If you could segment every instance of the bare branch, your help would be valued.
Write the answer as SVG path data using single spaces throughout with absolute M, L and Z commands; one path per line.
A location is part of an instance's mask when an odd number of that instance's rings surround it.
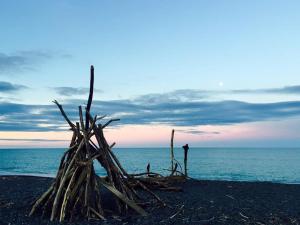
M 62 106 L 62 105 L 59 104 L 57 100 L 54 100 L 53 103 L 55 103 L 58 107 L 61 113 L 67 122 L 73 130 L 75 130 L 75 126 L 70 120 L 66 114 Z
M 102 128 L 103 129 L 111 123 L 116 121 L 120 121 L 120 119 L 112 119 L 110 120 L 103 125 Z

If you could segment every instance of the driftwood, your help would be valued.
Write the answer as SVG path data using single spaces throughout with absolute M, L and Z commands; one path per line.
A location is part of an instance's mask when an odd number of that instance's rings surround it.
M 188 152 L 189 148 L 188 144 L 187 144 L 183 146 L 184 152 L 184 172 L 185 176 L 188 176 L 187 169 L 187 164 Z
M 188 178 L 187 173 L 187 153 L 185 150 L 184 155 L 184 164 L 185 172 L 183 175 L 182 167 L 178 160 L 177 161 L 174 155 L 174 135 L 175 131 L 176 130 L 172 129 L 171 136 L 170 146 L 171 160 L 171 169 L 169 170 L 171 173 L 169 177 L 181 175 L 179 176 L 186 176 L 184 177 Z M 181 171 L 177 171 L 179 165 Z
M 53 101 L 58 107 L 62 115 L 71 128 L 73 135 L 69 148 L 62 157 L 57 175 L 51 187 L 36 201 L 31 210 L 30 215 L 39 213 L 46 217 L 50 217 L 50 221 L 57 220 L 62 221 L 76 217 L 105 219 L 105 213 L 101 198 L 100 188 L 103 187 L 113 194 L 117 210 L 119 214 L 126 214 L 130 208 L 143 216 L 147 215 L 146 211 L 139 206 L 139 198 L 131 183 L 141 183 L 126 172 L 117 158 L 111 150 L 112 146 L 109 146 L 103 134 L 103 129 L 118 119 L 111 119 L 103 125 L 96 122 L 104 117 L 92 117 L 90 111 L 92 103 L 94 82 L 94 69 L 92 65 L 90 76 L 90 90 L 87 105 L 85 109 L 85 124 L 84 121 L 82 106 L 79 106 L 79 122 L 74 124 L 68 117 L 63 108 L 57 101 Z M 95 174 L 93 163 L 96 159 L 107 172 L 107 178 L 102 178 Z M 96 145 L 91 139 L 92 137 L 96 139 Z M 147 192 L 152 195 L 152 191 Z
M 171 155 L 171 170 L 174 171 L 174 143 L 173 145 L 174 139 L 174 134 L 175 130 L 173 129 L 172 128 L 171 137 L 170 149 Z
M 112 150 L 112 147 L 116 144 L 109 145 L 104 136 L 103 130 L 113 122 L 120 119 L 110 119 L 103 125 L 97 122 L 105 117 L 92 116 L 90 111 L 92 105 L 94 82 L 94 69 L 91 65 L 90 76 L 90 90 L 85 113 L 80 105 L 78 109 L 79 113 L 79 122 L 73 123 L 68 117 L 62 106 L 56 100 L 54 101 L 67 123 L 68 123 L 73 134 L 69 147 L 65 152 L 61 160 L 57 174 L 51 186 L 34 204 L 29 215 L 38 214 L 50 218 L 51 221 L 58 220 L 61 222 L 67 220 L 73 220 L 77 218 L 96 219 L 106 220 L 107 215 L 102 200 L 100 189 L 104 188 L 111 193 L 116 206 L 116 210 L 119 215 L 126 214 L 131 210 L 143 216 L 147 216 L 147 212 L 140 206 L 145 204 L 135 189 L 141 189 L 158 201 L 162 206 L 167 205 L 150 189 L 156 189 L 174 191 L 180 191 L 180 188 L 170 187 L 170 183 L 180 181 L 185 177 L 181 176 L 173 176 L 178 166 L 173 167 L 173 163 L 174 159 L 172 159 L 172 176 L 166 177 L 156 173 L 150 172 L 150 163 L 147 169 L 146 173 L 136 174 L 128 174 Z M 98 162 L 107 172 L 107 177 L 100 177 L 95 173 L 93 161 Z M 172 131 L 172 140 L 171 149 L 173 149 L 173 143 L 174 131 Z M 93 140 L 97 140 L 95 144 Z

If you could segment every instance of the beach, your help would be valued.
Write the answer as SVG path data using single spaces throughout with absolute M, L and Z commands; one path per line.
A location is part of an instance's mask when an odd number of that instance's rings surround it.
M 234 225 L 243 224 L 300 224 L 300 185 L 296 184 L 282 184 L 267 182 L 244 182 L 222 181 L 213 181 L 193 180 L 193 179 L 176 185 L 182 187 L 183 192 L 155 191 L 167 205 L 167 207 L 163 207 L 156 204 L 144 208 L 150 214 L 146 217 L 142 217 L 134 214 L 125 217 L 109 218 L 105 221 L 77 221 L 73 223 L 78 225 L 89 224 L 118 224 L 122 225 L 145 224 L 226 224 Z M 52 181 L 52 178 L 28 176 L 0 176 L 0 225 L 19 225 L 24 224 L 29 225 L 60 224 L 57 222 L 51 222 L 46 218 L 43 219 L 37 216 L 28 217 L 29 212 L 34 201 L 48 188 Z
M 0 225 L 218 225 L 300 225 L 300 29 L 300 1 L 198 1 L 138 1 L 72 1 L 62 0 L 44 1 L 29 0 L 25 1 L 0 1 L 1 46 L 0 53 Z

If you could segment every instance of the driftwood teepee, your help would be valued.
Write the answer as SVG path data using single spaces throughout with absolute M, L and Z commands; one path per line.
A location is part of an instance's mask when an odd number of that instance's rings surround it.
M 78 217 L 90 219 L 91 218 L 105 219 L 105 211 L 100 191 L 103 187 L 113 194 L 118 214 L 126 214 L 130 208 L 142 215 L 146 215 L 146 212 L 138 204 L 140 198 L 134 188 L 138 186 L 152 195 L 159 201 L 161 200 L 134 176 L 130 175 L 125 171 L 112 150 L 113 145 L 109 146 L 104 136 L 103 131 L 109 124 L 116 120 L 110 120 L 104 124 L 99 124 L 98 121 L 103 119 L 103 117 L 92 117 L 90 111 L 93 97 L 94 77 L 94 69 L 91 65 L 90 82 L 90 90 L 88 100 L 84 114 L 81 106 L 79 106 L 79 122 L 74 123 L 69 119 L 62 106 L 56 100 L 54 102 L 69 125 L 73 133 L 72 139 L 69 147 L 62 157 L 56 177 L 48 190 L 36 201 L 31 210 L 30 215 L 39 214 L 54 220 L 64 221 L 65 220 L 72 220 Z M 95 172 L 93 164 L 97 160 L 107 173 L 107 177 L 103 178 L 99 177 Z

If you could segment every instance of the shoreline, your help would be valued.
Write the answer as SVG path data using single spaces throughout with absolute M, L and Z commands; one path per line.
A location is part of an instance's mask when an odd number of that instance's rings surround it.
M 258 180 L 235 180 L 217 179 L 201 179 L 190 177 L 193 180 L 207 182 L 235 182 L 240 183 L 238 182 L 245 183 L 264 183 L 279 184 L 296 185 L 300 185 L 300 181 L 298 182 L 284 182 L 276 181 Z M 11 173 L 1 174 L 0 172 L 0 178 L 2 177 L 11 176 L 30 177 L 34 177 L 38 178 L 40 177 L 44 178 L 48 178 L 52 179 L 56 177 L 56 174 L 50 175 L 51 174 L 47 174 L 21 173 Z
M 128 225 L 135 224 L 199 224 L 228 224 L 232 225 L 239 224 L 300 224 L 300 184 L 283 184 L 267 182 L 222 181 L 198 180 L 188 180 L 187 182 L 177 185 L 183 188 L 182 192 L 155 191 L 170 207 L 166 207 L 150 206 L 145 209 L 150 215 L 144 218 L 134 214 L 130 216 L 113 219 L 108 218 L 106 222 L 99 221 L 95 222 L 79 221 L 73 224 L 81 225 L 86 224 L 124 224 Z M 29 225 L 60 224 L 36 216 L 27 217 L 33 202 L 48 188 L 54 178 L 31 176 L 11 176 L 0 176 L 0 224 L 20 225 L 23 224 Z

